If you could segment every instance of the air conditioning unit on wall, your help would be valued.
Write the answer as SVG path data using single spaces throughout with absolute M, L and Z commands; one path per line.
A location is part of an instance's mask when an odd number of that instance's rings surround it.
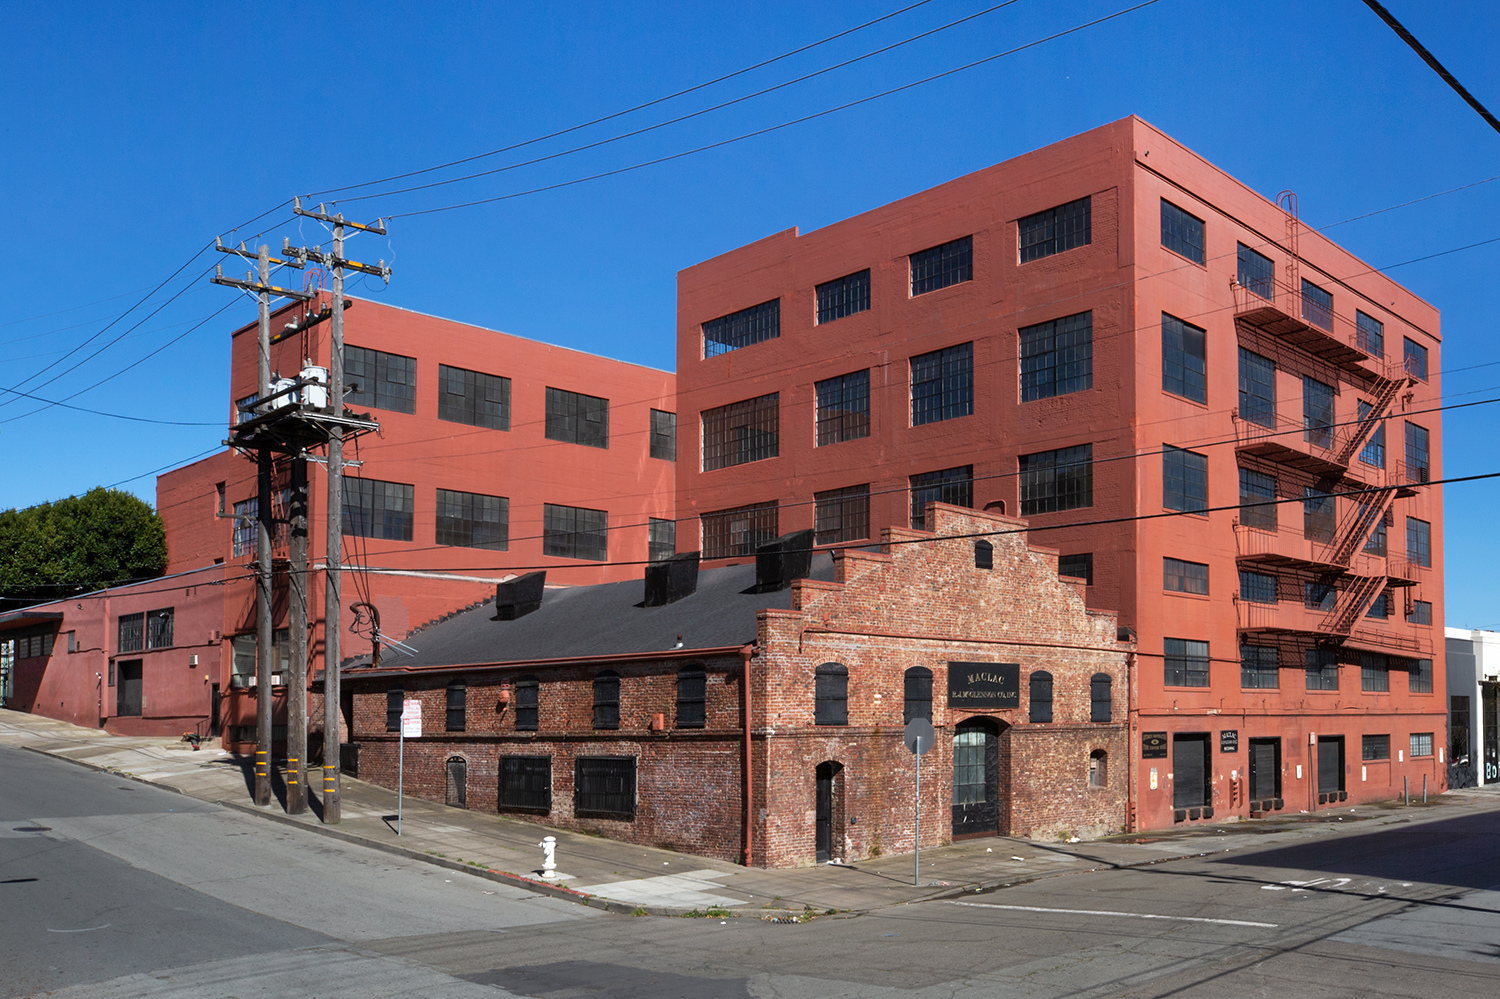
M 189 656 L 188 664 L 190 668 L 196 668 L 199 664 L 199 657 L 196 653 Z

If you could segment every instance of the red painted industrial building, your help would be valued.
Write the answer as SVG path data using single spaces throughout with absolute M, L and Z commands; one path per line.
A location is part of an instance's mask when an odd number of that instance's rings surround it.
M 1392 797 L 1406 777 L 1444 785 L 1442 494 L 1440 380 L 1438 310 L 1298 221 L 1294 196 L 1272 202 L 1133 116 L 804 235 L 789 229 L 680 272 L 678 313 L 679 548 L 702 547 L 706 560 L 746 556 L 764 539 L 810 527 L 824 546 L 859 544 L 894 526 L 921 525 L 926 503 L 939 501 L 1026 517 L 1036 542 L 1059 549 L 1061 572 L 1085 579 L 1089 606 L 1115 610 L 1138 638 L 1132 726 L 1133 825 L 1138 827 Z

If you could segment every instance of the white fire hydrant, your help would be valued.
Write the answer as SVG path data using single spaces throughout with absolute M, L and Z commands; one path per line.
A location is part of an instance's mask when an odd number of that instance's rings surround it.
M 556 837 L 548 835 L 538 845 L 543 849 L 542 877 L 550 879 L 556 877 Z

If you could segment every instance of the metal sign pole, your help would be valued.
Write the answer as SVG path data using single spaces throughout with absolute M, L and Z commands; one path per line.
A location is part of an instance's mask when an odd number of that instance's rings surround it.
M 915 833 L 914 856 L 915 861 L 914 886 L 920 886 L 920 767 L 921 753 L 916 755 L 916 799 L 914 805 L 914 825 Z
M 914 886 L 920 886 L 920 758 L 935 744 L 935 732 L 929 720 L 922 718 L 914 718 L 906 726 L 903 733 L 904 745 L 916 756 L 916 798 L 914 804 Z
M 398 826 L 397 831 L 399 837 L 402 833 L 402 822 L 404 787 L 404 742 L 405 736 L 404 729 L 399 738 L 398 753 Z

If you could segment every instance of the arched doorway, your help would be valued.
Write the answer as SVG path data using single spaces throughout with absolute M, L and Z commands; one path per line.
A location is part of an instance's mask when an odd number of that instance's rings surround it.
M 452 756 L 446 762 L 446 790 L 445 803 L 450 806 L 459 807 L 466 807 L 466 791 L 467 761 L 462 756 Z
M 956 838 L 999 834 L 1008 816 L 1002 783 L 1002 724 L 990 718 L 977 717 L 965 720 L 956 726 L 953 737 L 952 834 Z
M 843 812 L 843 764 L 831 761 L 818 764 L 815 773 L 816 785 L 815 858 L 820 863 L 841 857 L 843 841 L 841 832 Z

